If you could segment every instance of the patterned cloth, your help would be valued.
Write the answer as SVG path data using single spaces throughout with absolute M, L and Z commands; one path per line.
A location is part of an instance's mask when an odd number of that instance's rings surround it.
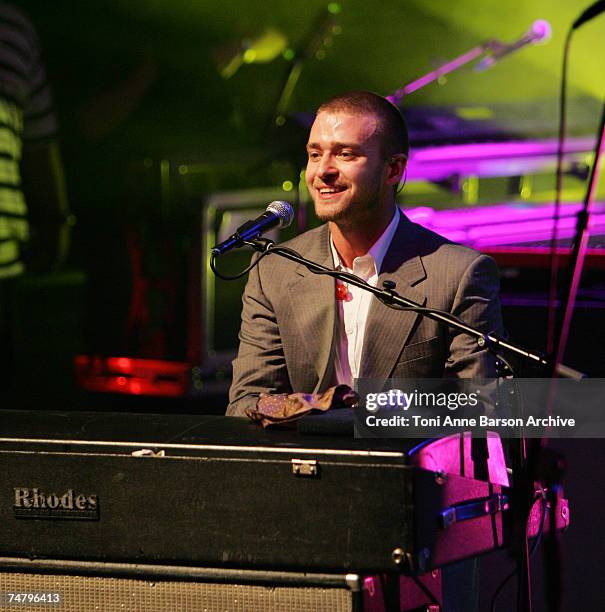
M 274 425 L 282 425 L 296 420 L 310 413 L 314 410 L 324 412 L 332 408 L 352 407 L 358 400 L 358 394 L 346 385 L 339 385 L 330 388 L 323 393 L 317 394 L 294 393 L 290 394 L 261 394 L 255 409 L 246 411 L 246 415 L 252 420 L 261 424 L 264 428 Z

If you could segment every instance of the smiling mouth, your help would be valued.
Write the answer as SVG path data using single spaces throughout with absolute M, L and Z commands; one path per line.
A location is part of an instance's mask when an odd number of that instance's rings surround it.
M 317 191 L 322 198 L 329 198 L 334 196 L 344 191 L 345 191 L 345 187 L 322 187 L 317 189 Z

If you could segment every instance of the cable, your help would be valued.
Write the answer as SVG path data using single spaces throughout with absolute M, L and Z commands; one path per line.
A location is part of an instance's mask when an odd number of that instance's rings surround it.
M 569 54 L 572 36 L 574 29 L 570 28 L 566 37 L 563 55 L 562 73 L 559 106 L 560 112 L 557 157 L 555 197 L 553 215 L 553 231 L 550 244 L 550 281 L 548 305 L 547 340 L 547 354 L 552 354 L 555 349 L 555 342 L 556 326 L 558 308 L 557 304 L 558 298 L 558 279 L 559 257 L 557 250 L 558 228 L 562 193 L 563 175 L 563 161 L 566 130 L 566 112 L 567 70 Z
M 539 529 L 528 556 L 531 558 L 537 549 L 543 533 L 547 514 L 547 500 L 545 491 L 542 489 L 537 492 L 534 498 L 534 502 L 540 498 L 542 502 L 541 507 L 541 517 Z M 507 575 L 497 588 L 492 597 L 491 604 L 491 612 L 496 612 L 496 607 L 497 599 L 500 594 L 509 581 L 515 576 L 517 575 L 517 567 L 511 573 Z
M 269 253 L 269 250 L 261 253 L 257 258 L 253 260 L 251 264 L 241 272 L 233 276 L 224 275 L 220 273 L 216 267 L 215 263 L 216 255 L 214 252 L 211 255 L 210 263 L 210 267 L 214 274 L 220 279 L 229 281 L 234 280 L 241 278 L 251 271 L 260 261 L 261 259 Z

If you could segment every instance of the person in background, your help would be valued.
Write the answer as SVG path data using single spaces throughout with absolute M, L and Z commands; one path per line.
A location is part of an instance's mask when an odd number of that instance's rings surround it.
M 15 297 L 17 280 L 28 270 L 34 272 L 51 272 L 67 258 L 71 220 L 57 135 L 58 129 L 51 90 L 49 86 L 36 31 L 27 16 L 13 5 L 0 2 L 0 381 L 3 391 L 11 386 L 14 378 L 14 353 Z

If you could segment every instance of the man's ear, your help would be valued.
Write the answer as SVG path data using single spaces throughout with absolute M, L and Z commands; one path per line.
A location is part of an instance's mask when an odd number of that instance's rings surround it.
M 388 164 L 387 179 L 388 184 L 395 185 L 399 184 L 402 179 L 407 163 L 407 156 L 402 153 L 392 155 Z

